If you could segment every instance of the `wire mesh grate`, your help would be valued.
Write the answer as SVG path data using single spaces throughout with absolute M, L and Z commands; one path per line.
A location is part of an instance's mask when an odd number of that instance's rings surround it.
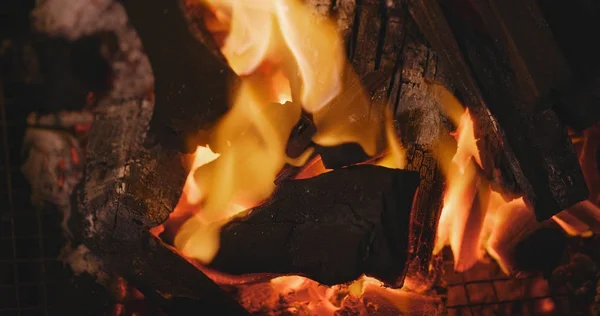
M 534 275 L 516 279 L 506 276 L 492 259 L 478 263 L 472 268 L 464 272 L 455 272 L 451 256 L 445 256 L 444 265 L 444 279 L 448 292 L 447 308 L 449 316 L 458 315 L 535 315 L 546 314 L 571 315 L 573 311 L 569 303 L 570 297 L 566 290 L 552 288 L 542 276 Z
M 59 214 L 51 210 L 34 207 L 30 199 L 30 188 L 19 169 L 20 159 L 20 147 L 25 126 L 25 116 L 20 113 L 23 106 L 19 96 L 11 96 L 0 78 L 0 188 L 0 315 L 50 315 L 52 310 L 51 292 L 56 279 L 63 269 L 62 264 L 57 259 L 64 241 L 61 234 Z

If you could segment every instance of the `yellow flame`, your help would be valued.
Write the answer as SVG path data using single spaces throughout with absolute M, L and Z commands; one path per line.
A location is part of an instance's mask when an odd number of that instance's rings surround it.
M 262 81 L 250 76 L 243 81 L 234 105 L 228 114 L 217 125 L 214 134 L 213 144 L 220 157 L 212 162 L 197 169 L 194 174 L 196 184 L 204 196 L 202 210 L 194 219 L 189 220 L 182 226 L 175 239 L 175 245 L 187 255 L 209 262 L 218 249 L 218 231 L 223 221 L 239 212 L 240 208 L 232 205 L 241 205 L 252 206 L 269 197 L 274 188 L 274 179 L 286 162 L 285 148 L 292 129 L 300 117 L 301 110 L 299 105 L 291 103 L 280 104 L 266 98 L 262 88 Z M 202 258 L 198 258 L 198 253 L 190 249 L 202 248 Z
M 203 0 L 217 11 L 229 12 L 230 30 L 221 50 L 233 70 L 239 75 L 248 75 L 253 73 L 266 61 L 278 63 L 282 69 L 297 69 L 302 81 L 301 100 L 305 110 L 312 113 L 321 109 L 335 97 L 341 90 L 343 67 L 345 62 L 343 42 L 332 22 L 324 19 L 318 19 L 301 1 L 295 0 Z
M 209 146 L 198 146 L 196 150 L 193 155 L 193 158 L 190 170 L 194 171 L 195 170 L 204 165 L 213 161 L 219 157 L 219 154 L 215 153 L 211 150 Z M 194 180 L 192 171 L 188 176 L 184 185 L 184 194 L 186 198 L 186 202 L 191 205 L 196 204 L 201 200 L 202 196 L 202 192 Z
M 406 167 L 407 162 L 406 155 L 406 151 L 396 133 L 393 123 L 393 116 L 390 109 L 386 113 L 385 131 L 386 135 L 388 150 L 386 154 L 377 164 L 377 165 L 390 168 L 403 169 Z
M 195 186 L 193 198 L 201 198 L 201 211 L 182 225 L 175 239 L 175 244 L 184 254 L 208 263 L 218 251 L 220 227 L 245 206 L 251 207 L 267 199 L 273 193 L 275 177 L 285 164 L 302 165 L 310 156 L 310 149 L 294 161 L 285 155 L 285 150 L 292 129 L 299 120 L 302 109 L 314 115 L 317 132 L 315 138 L 327 145 L 366 140 L 362 143 L 367 153 L 374 154 L 376 133 L 377 123 L 371 128 L 365 118 L 370 104 L 361 89 L 354 89 L 352 101 L 345 105 L 328 105 L 343 89 L 342 78 L 346 62 L 341 38 L 332 22 L 318 18 L 299 0 L 204 0 L 214 13 L 207 28 L 221 32 L 228 30 L 221 51 L 234 71 L 242 77 L 233 106 L 212 132 L 211 144 L 219 158 L 198 168 L 194 173 Z M 296 91 L 301 102 L 287 102 Z M 352 115 L 362 119 L 345 120 Z M 336 116 L 341 109 L 344 115 Z

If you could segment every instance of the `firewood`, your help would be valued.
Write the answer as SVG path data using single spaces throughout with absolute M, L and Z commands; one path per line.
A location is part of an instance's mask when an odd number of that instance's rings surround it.
M 509 58 L 521 89 L 526 91 L 531 101 L 541 97 L 546 102 L 550 103 L 563 122 L 571 127 L 583 129 L 600 120 L 600 110 L 597 106 L 599 92 L 598 64 L 594 57 L 600 51 L 590 45 L 587 40 L 579 38 L 579 42 L 572 42 L 570 46 L 566 46 L 563 40 L 572 41 L 573 37 L 578 38 L 584 29 L 598 28 L 597 18 L 589 11 L 584 9 L 585 5 L 579 1 L 572 1 L 568 7 L 559 7 L 549 1 L 541 2 L 532 0 L 518 1 L 493 1 L 475 3 L 478 12 L 487 23 L 490 36 L 503 48 Z M 570 20 L 564 16 L 573 14 L 578 11 L 577 17 Z M 572 47 L 584 46 L 575 51 L 571 51 Z M 586 68 L 580 69 L 583 60 Z M 555 21 L 548 21 L 550 17 Z
M 244 215 L 234 219 L 222 228 L 220 248 L 215 258 L 208 266 L 221 272 L 237 275 L 256 273 L 296 274 L 308 277 L 322 284 L 331 285 L 349 282 L 364 274 L 375 277 L 392 286 L 402 286 L 407 256 L 410 216 L 413 197 L 419 182 L 419 175 L 414 172 L 367 165 L 336 170 L 313 178 L 283 182 L 268 202 L 250 210 Z
M 177 149 L 185 153 L 192 153 L 198 145 L 205 145 L 207 140 L 199 130 L 208 130 L 227 110 L 238 79 L 237 75 L 204 44 L 197 40 L 190 31 L 187 21 L 177 0 L 160 1 L 128 0 L 122 2 L 132 23 L 140 37 L 153 69 L 155 80 L 156 108 L 151 124 L 163 146 Z
M 441 52 L 457 77 L 455 81 L 460 83 L 467 105 L 478 121 L 486 116 L 480 114 L 489 110 L 495 119 L 489 117 L 486 121 L 491 122 L 484 131 L 497 139 L 491 142 L 493 153 L 503 157 L 527 202 L 535 210 L 538 220 L 544 220 L 566 208 L 585 199 L 588 193 L 578 161 L 564 126 L 552 109 L 536 100 L 532 100 L 531 93 L 517 80 L 515 71 L 504 51 L 498 45 L 486 32 L 485 25 L 477 13 L 469 11 L 469 6 L 459 1 L 448 4 L 442 9 L 436 1 L 428 0 L 412 1 L 411 12 L 436 49 Z M 484 158 L 484 170 L 494 169 L 497 164 L 486 165 Z M 482 153 L 489 151 L 489 147 L 482 147 L 482 143 L 477 143 Z
M 448 23 L 443 16 L 443 12 L 437 1 L 423 0 L 414 0 L 409 3 L 408 8 L 412 17 L 427 40 L 440 58 L 440 65 L 447 68 L 462 102 L 468 107 L 474 123 L 475 135 L 480 152 L 483 170 L 486 176 L 499 191 L 510 193 L 520 193 L 521 191 L 509 163 L 512 159 L 511 152 L 503 149 L 503 139 L 496 122 L 487 109 L 483 96 L 463 55 Z

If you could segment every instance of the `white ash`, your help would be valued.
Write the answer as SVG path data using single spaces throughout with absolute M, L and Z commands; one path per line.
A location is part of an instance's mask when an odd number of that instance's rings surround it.
M 61 251 L 59 258 L 64 264 L 70 267 L 74 274 L 78 276 L 85 273 L 95 277 L 96 281 L 102 284 L 109 282 L 109 274 L 104 269 L 102 261 L 97 257 L 85 246 L 81 244 L 76 247 L 74 247 L 69 241 Z
M 33 128 L 28 128 L 25 134 L 23 147 L 24 149 L 25 161 L 21 168 L 22 173 L 30 184 L 32 192 L 31 197 L 33 205 L 40 205 L 46 202 L 56 205 L 63 214 L 62 227 L 67 236 L 71 235 L 67 223 L 71 213 L 71 196 L 75 187 L 82 179 L 81 151 L 77 140 L 70 134 L 62 131 Z
M 118 38 L 119 51 L 116 55 L 110 57 L 111 65 L 114 75 L 113 85 L 109 96 L 114 99 L 123 99 L 136 98 L 147 94 L 153 90 L 154 78 L 149 60 L 143 51 L 142 43 L 136 32 L 128 23 L 128 18 L 125 10 L 122 5 L 112 0 L 42 0 L 37 3 L 32 15 L 33 24 L 36 30 L 52 36 L 63 37 L 73 40 L 102 31 L 113 32 Z
M 120 108 L 129 104 L 129 100 L 136 100 L 135 105 L 145 108 L 154 106 L 152 102 L 145 100 L 140 104 L 137 100 L 148 98 L 153 90 L 154 78 L 149 60 L 143 51 L 143 46 L 134 28 L 129 24 L 126 12 L 121 4 L 113 0 L 38 0 L 32 15 L 33 27 L 38 31 L 54 37 L 63 37 L 69 40 L 73 40 L 100 32 L 111 32 L 116 35 L 118 42 L 118 51 L 109 57 L 105 52 L 110 50 L 105 47 L 101 49 L 111 66 L 113 75 L 111 90 L 107 96 L 100 100 L 92 111 L 96 114 L 108 111 L 112 108 Z M 71 197 L 74 186 L 81 181 L 81 177 L 68 177 L 66 185 L 57 186 L 57 180 L 61 176 L 56 174 L 57 160 L 69 158 L 64 139 L 55 136 L 56 132 L 41 129 L 31 130 L 26 138 L 32 145 L 28 154 L 29 158 L 23 167 L 23 171 L 34 188 L 34 199 L 56 204 L 63 213 L 63 229 L 70 235 L 67 224 L 71 211 Z M 86 222 L 85 232 L 89 237 L 97 232 L 95 219 L 88 215 Z M 72 145 L 78 146 L 75 139 Z M 51 153 L 52 157 L 45 157 Z

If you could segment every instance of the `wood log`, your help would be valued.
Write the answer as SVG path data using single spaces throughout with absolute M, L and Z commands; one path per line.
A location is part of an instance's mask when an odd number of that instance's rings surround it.
M 475 7 L 485 22 L 490 35 L 505 51 L 516 75 L 516 79 L 532 101 L 541 98 L 550 103 L 554 110 L 565 124 L 578 129 L 585 129 L 600 119 L 600 109 L 596 106 L 599 92 L 598 63 L 595 57 L 600 51 L 591 45 L 585 34 L 585 30 L 600 29 L 600 24 L 596 22 L 598 13 L 588 8 L 589 4 L 584 1 L 571 1 L 568 6 L 558 6 L 551 1 L 498 1 L 494 0 L 485 2 L 476 2 Z M 578 47 L 574 52 L 573 47 Z
M 423 285 L 430 286 L 435 282 L 438 269 L 429 269 L 432 259 L 432 251 L 441 209 L 441 198 L 444 186 L 443 176 L 433 153 L 433 149 L 441 134 L 446 134 L 451 128 L 447 119 L 441 111 L 439 102 L 428 88 L 427 80 L 453 88 L 448 69 L 445 64 L 438 61 L 438 55 L 430 47 L 409 13 L 406 4 L 400 1 L 387 2 L 379 1 L 361 1 L 347 0 L 343 1 L 317 0 L 307 2 L 308 6 L 312 6 L 321 14 L 327 14 L 335 19 L 348 44 L 348 56 L 366 89 L 371 96 L 372 106 L 382 105 L 392 107 L 396 129 L 406 150 L 407 169 L 419 172 L 421 179 L 415 201 L 413 216 L 414 229 L 411 229 L 411 261 L 406 275 L 412 279 L 409 285 L 413 285 L 416 278 L 421 291 Z M 374 72 L 389 73 L 385 77 L 368 80 L 376 85 L 364 81 Z M 318 10 L 326 6 L 328 10 Z
M 394 106 L 396 129 L 406 150 L 407 162 L 407 169 L 419 172 L 421 181 L 415 200 L 415 206 L 413 212 L 414 225 L 411 231 L 411 254 L 413 259 L 408 266 L 407 276 L 411 278 L 411 283 L 418 283 L 419 287 L 430 287 L 437 280 L 439 269 L 429 269 L 432 262 L 432 253 L 441 210 L 443 193 L 445 184 L 444 177 L 437 161 L 444 158 L 434 156 L 434 149 L 442 134 L 449 135 L 449 121 L 442 112 L 440 103 L 430 92 L 427 81 L 434 81 L 449 86 L 453 86 L 444 76 L 444 70 L 439 63 L 437 56 L 422 40 L 423 36 L 407 11 L 398 11 L 399 16 L 390 15 L 388 21 L 395 19 L 403 19 L 403 44 L 398 58 L 403 61 L 397 76 L 391 79 L 390 88 L 386 92 L 390 94 L 390 101 Z M 388 52 L 392 49 L 384 51 L 382 64 L 391 59 Z M 394 34 L 390 31 L 385 34 Z
M 102 95 L 92 109 L 94 120 L 89 130 L 85 145 L 85 172 L 83 182 L 77 187 L 71 205 L 65 211 L 75 208 L 70 219 L 71 229 L 75 238 L 83 242 L 94 254 L 103 259 L 108 269 L 124 276 L 147 296 L 152 298 L 166 308 L 169 297 L 182 298 L 224 310 L 228 314 L 246 314 L 236 301 L 193 266 L 149 234 L 148 229 L 162 223 L 167 218 L 179 199 L 186 175 L 179 153 L 163 148 L 148 132 L 155 105 L 151 96 L 153 75 L 136 33 L 127 22 L 127 16 L 122 6 L 116 2 L 86 2 L 79 6 L 67 7 L 75 12 L 64 13 L 65 5 L 59 1 L 45 1 L 36 7 L 35 16 L 39 23 L 38 31 L 57 37 L 66 37 L 73 40 L 86 35 L 101 32 L 112 32 L 116 38 L 118 52 L 110 57 L 109 62 L 113 76 L 109 91 Z M 71 19 L 72 15 L 83 18 Z M 174 275 L 185 270 L 179 277 Z
M 323 284 L 330 285 L 345 283 L 354 280 L 363 274 L 375 277 L 389 285 L 398 287 L 402 285 L 407 258 L 410 212 L 415 191 L 419 182 L 419 175 L 414 172 L 367 165 L 362 165 L 336 170 L 313 178 L 283 182 L 268 202 L 250 210 L 244 215 L 231 221 L 222 228 L 220 249 L 208 268 L 236 275 L 252 273 L 271 273 L 303 275 Z
M 447 73 L 451 78 L 457 89 L 456 94 L 469 109 L 473 121 L 475 136 L 481 157 L 483 172 L 495 189 L 506 194 L 521 194 L 522 190 L 520 189 L 511 166 L 515 160 L 511 152 L 503 149 L 503 137 L 501 132 L 498 128 L 497 123 L 486 107 L 480 90 L 450 29 L 437 2 L 426 0 L 415 0 L 408 3 L 408 10 L 421 31 L 441 60 L 440 65 L 447 69 Z
M 193 153 L 198 145 L 205 145 L 208 141 L 205 133 L 198 132 L 209 129 L 227 110 L 238 79 L 236 74 L 204 44 L 199 41 L 191 32 L 178 0 L 158 1 L 128 0 L 123 3 L 131 22 L 138 32 L 150 61 L 155 78 L 156 107 L 151 125 L 163 146 L 176 149 L 185 153 Z
M 579 165 L 565 128 L 550 107 L 541 107 L 538 100 L 532 102 L 525 88 L 519 85 L 514 70 L 509 63 L 505 54 L 485 32 L 484 24 L 477 13 L 472 12 L 472 8 L 460 1 L 448 4 L 442 9 L 437 2 L 429 0 L 416 0 L 411 2 L 411 12 L 436 48 L 443 53 L 457 78 L 454 82 L 460 82 L 467 97 L 466 102 L 477 121 L 486 117 L 480 113 L 490 110 L 500 127 L 496 127 L 492 118 L 487 118 L 490 128 L 485 130 L 494 132 L 492 144 L 495 153 L 502 153 L 519 188 L 528 203 L 533 207 L 539 220 L 544 220 L 564 209 L 586 198 L 588 194 Z M 479 143 L 480 152 L 485 153 L 488 148 Z M 491 166 L 484 161 L 484 171 Z M 497 164 L 491 164 L 494 171 Z

